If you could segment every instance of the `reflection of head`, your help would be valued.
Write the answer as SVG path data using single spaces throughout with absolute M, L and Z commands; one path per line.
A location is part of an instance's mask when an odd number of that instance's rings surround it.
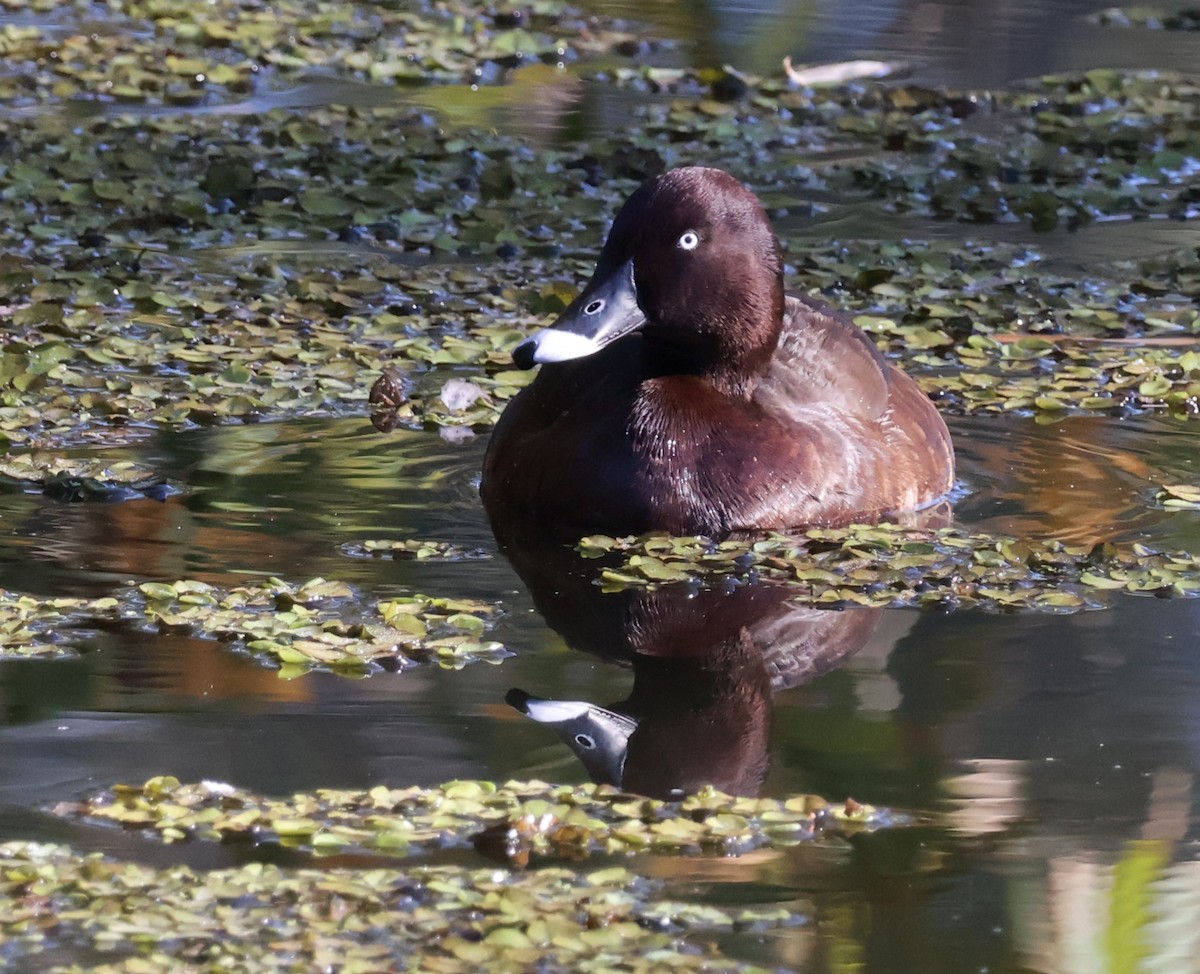
M 862 646 L 878 623 L 878 610 L 823 611 L 789 601 L 794 592 L 785 586 L 735 582 L 720 591 L 675 584 L 649 590 L 604 593 L 594 583 L 601 566 L 560 545 L 516 546 L 513 539 L 526 534 L 496 531 L 508 541 L 505 552 L 529 588 L 538 609 L 571 647 L 632 666 L 634 684 L 627 699 L 606 707 L 587 701 L 542 701 L 521 690 L 510 691 L 507 701 L 522 713 L 554 729 L 582 761 L 593 779 L 653 797 L 677 797 L 710 785 L 730 794 L 755 795 L 760 791 L 768 769 L 773 691 L 805 683 L 839 663 Z
M 526 715 L 553 728 L 583 762 L 593 780 L 653 797 L 677 798 L 710 785 L 730 794 L 751 795 L 759 793 L 769 764 L 768 745 L 771 718 L 770 681 L 761 654 L 757 652 L 745 629 L 738 635 L 704 655 L 685 658 L 634 657 L 634 689 L 627 700 L 607 708 L 581 701 L 542 701 L 516 690 L 510 691 L 506 700 Z

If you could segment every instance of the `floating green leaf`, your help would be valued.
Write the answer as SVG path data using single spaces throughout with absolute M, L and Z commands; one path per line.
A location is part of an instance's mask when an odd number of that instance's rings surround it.
M 111 625 L 122 616 L 122 606 L 118 598 L 104 597 L 95 599 L 75 598 L 39 598 L 0 589 L 0 660 L 28 658 L 59 658 L 77 655 L 79 646 L 98 631 Z

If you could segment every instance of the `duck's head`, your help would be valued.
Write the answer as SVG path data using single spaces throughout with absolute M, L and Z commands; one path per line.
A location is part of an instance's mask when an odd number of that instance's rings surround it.
M 586 357 L 629 334 L 641 333 L 647 370 L 660 374 L 704 375 L 739 388 L 764 367 L 777 344 L 785 303 L 778 243 L 757 197 L 729 174 L 713 168 L 690 167 L 672 170 L 643 183 L 618 212 L 590 283 L 552 326 L 534 334 L 513 352 L 514 360 L 522 368 Z

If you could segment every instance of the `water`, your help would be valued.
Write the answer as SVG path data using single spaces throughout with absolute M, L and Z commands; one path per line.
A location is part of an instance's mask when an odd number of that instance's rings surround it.
M 202 844 L 169 850 L 130 834 L 69 824 L 44 810 L 94 789 L 170 772 L 185 781 L 212 777 L 273 795 L 324 787 L 435 784 L 452 778 L 586 780 L 584 767 L 556 737 L 503 703 L 513 686 L 544 698 L 623 701 L 647 675 L 601 658 L 629 656 L 620 640 L 574 652 L 544 621 L 526 584 L 497 552 L 476 494 L 485 437 L 453 445 L 428 432 L 376 433 L 363 416 L 164 433 L 113 453 L 139 461 L 182 490 L 167 500 L 69 506 L 10 485 L 0 488 L 0 585 L 43 595 L 100 595 L 128 581 L 198 579 L 225 585 L 267 577 L 344 579 L 374 597 L 424 590 L 502 602 L 506 613 L 495 634 L 517 654 L 498 667 L 480 663 L 455 673 L 428 666 L 356 680 L 318 674 L 288 681 L 226 645 L 187 636 L 110 631 L 91 638 L 79 659 L 0 663 L 0 837 L 55 838 L 137 860 L 218 865 L 245 854 Z M 1195 970 L 1197 823 L 1194 789 L 1200 766 L 1200 601 L 1118 597 L 1107 610 L 1069 615 L 888 612 L 818 620 L 850 630 L 855 652 L 812 680 L 757 696 L 752 704 L 772 717 L 763 744 L 762 794 L 816 793 L 905 808 L 926 825 L 857 839 L 848 851 L 817 847 L 728 859 L 637 859 L 634 866 L 699 899 L 793 902 L 815 921 L 805 927 L 730 942 L 737 957 L 798 970 L 1081 971 L 1106 969 L 1115 955 L 1108 919 L 1126 909 L 1113 876 L 1151 849 L 1166 865 L 1136 902 L 1176 928 L 1148 948 L 1166 968 Z M 1045 72 L 1095 66 L 1196 68 L 1195 40 L 1061 25 L 1093 5 L 1045 2 L 1001 7 L 979 4 L 715 4 L 703 15 L 673 4 L 655 24 L 662 35 L 699 38 L 692 57 L 767 72 L 787 53 L 797 62 L 862 57 L 901 61 L 918 83 L 976 87 L 1011 83 Z M 1195 427 L 1165 420 L 988 418 L 951 421 L 963 487 L 955 519 L 968 528 L 1089 543 L 1117 540 L 1200 550 L 1200 515 L 1147 507 L 1152 484 L 1197 481 Z M 1052 258 L 1071 268 L 1120 254 L 1149 254 L 1196 239 L 1192 225 L 1104 224 L 1035 240 Z M 341 546 L 368 538 L 431 538 L 489 552 L 489 560 L 420 563 L 349 557 Z M 842 230 L 928 237 L 958 230 L 845 209 Z M 590 89 L 571 123 L 593 132 L 621 115 L 620 98 Z M 273 103 L 293 105 L 359 95 L 308 83 Z M 821 225 L 794 216 L 780 226 L 789 235 L 821 233 Z M 990 229 L 991 239 L 1020 242 L 1022 227 Z M 197 260 L 232 267 L 239 255 L 213 252 Z M 645 7 L 614 2 L 603 9 L 644 17 Z
M 355 680 L 316 674 L 292 682 L 215 642 L 180 636 L 101 635 L 75 660 L 0 665 L 0 828 L 5 834 L 67 839 L 78 847 L 141 859 L 215 865 L 245 854 L 199 845 L 174 854 L 123 833 L 64 824 L 39 810 L 95 788 L 164 773 L 229 781 L 272 794 L 327 787 L 438 782 L 457 777 L 587 780 L 582 766 L 555 737 L 502 703 L 511 686 L 545 697 L 612 703 L 630 695 L 629 670 L 567 648 L 533 610 L 529 594 L 502 559 L 444 564 L 349 558 L 338 546 L 365 537 L 435 537 L 495 551 L 474 492 L 484 441 L 450 445 L 431 433 L 378 434 L 361 418 L 161 434 L 136 452 L 186 489 L 168 502 L 70 506 L 9 489 L 0 499 L 7 534 L 1 584 L 48 592 L 104 592 L 122 579 L 337 576 L 380 596 L 415 589 L 502 600 L 508 613 L 496 635 L 519 653 L 498 667 L 481 663 L 456 673 L 429 667 Z M 1109 610 L 1061 616 L 884 611 L 856 654 L 818 679 L 775 694 L 763 794 L 819 793 L 892 805 L 932 818 L 937 827 L 875 836 L 857 843 L 849 861 L 818 848 L 720 861 L 642 861 L 638 867 L 664 873 L 682 888 L 758 900 L 779 886 L 819 916 L 871 927 L 869 969 L 902 971 L 935 961 L 952 941 L 960 962 L 1006 969 L 1046 942 L 1028 916 L 1050 893 L 1054 871 L 1115 862 L 1140 836 L 1162 833 L 1184 861 L 1197 841 L 1190 788 L 1200 760 L 1200 671 L 1193 649 L 1200 624 L 1200 602 L 1122 597 Z M 1140 494 L 1147 478 L 1194 479 L 1193 432 L 1167 421 L 1070 420 L 1053 426 L 990 418 L 952 422 L 966 494 L 956 513 L 966 527 L 1076 539 L 1123 538 L 1170 546 L 1195 542 L 1195 514 L 1148 511 Z M 775 962 L 821 971 L 822 963 L 802 956 L 812 932 L 790 931 L 753 948 Z

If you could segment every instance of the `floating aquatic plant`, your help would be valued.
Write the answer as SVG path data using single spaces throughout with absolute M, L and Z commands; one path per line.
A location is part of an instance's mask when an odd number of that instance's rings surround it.
M 297 586 L 275 578 L 251 585 L 223 588 L 199 581 L 147 582 L 100 599 L 42 598 L 0 590 L 0 658 L 75 656 L 88 638 L 101 628 L 123 627 L 195 634 L 233 643 L 259 660 L 279 667 L 283 676 L 294 676 L 316 669 L 356 675 L 382 667 L 395 669 L 426 662 L 453 669 L 481 661 L 497 663 L 511 653 L 486 635 L 501 612 L 495 603 L 413 594 L 372 602 L 346 584 L 317 578 Z
M 394 668 L 429 661 L 452 669 L 477 661 L 498 662 L 510 654 L 500 643 L 484 638 L 499 612 L 497 605 L 472 600 L 439 598 L 416 594 L 377 602 L 367 611 L 351 586 L 318 578 L 298 586 L 274 579 L 255 585 L 221 589 L 201 582 L 145 583 L 139 586 L 147 619 L 160 630 L 195 632 L 223 640 L 239 640 L 249 653 L 280 665 L 288 676 L 316 668 L 351 672 L 381 664 Z
M 620 971 L 630 974 L 675 974 L 679 972 L 753 974 L 760 970 L 721 953 L 711 941 L 714 934 L 766 931 L 805 922 L 802 905 L 791 903 L 724 905 L 690 904 L 672 897 L 665 884 L 616 866 L 580 872 L 553 867 L 527 872 L 445 866 L 357 869 L 287 869 L 256 863 L 237 868 L 200 871 L 181 866 L 158 868 L 75 851 L 66 846 L 11 841 L 0 846 L 0 936 L 6 961 L 21 966 L 43 964 L 65 974 L 101 970 L 109 974 L 175 974 L 181 970 L 216 969 L 237 974 L 324 969 L 357 972 L 406 969 L 468 974 L 480 970 L 537 971 L 549 974 Z
M 56 813 L 148 831 L 167 841 L 206 840 L 269 842 L 324 853 L 369 850 L 392 856 L 472 844 L 509 861 L 528 863 L 530 857 L 578 859 L 586 855 L 641 852 L 740 854 L 762 846 L 781 847 L 811 841 L 828 832 L 845 833 L 906 823 L 905 817 L 854 802 L 830 803 L 814 795 L 779 799 L 730 797 L 710 789 L 674 803 L 645 798 L 602 785 L 556 785 L 538 781 L 518 782 L 456 781 L 434 788 L 379 786 L 368 791 L 321 790 L 277 800 L 213 782 L 186 784 L 165 776 L 138 786 L 118 786 L 78 802 L 57 805 Z
M 1170 9 L 1163 7 L 1135 6 L 1107 8 L 1089 15 L 1086 19 L 1090 22 L 1107 27 L 1134 27 L 1159 30 L 1178 31 L 1200 31 L 1200 9 L 1193 7 Z
M 601 582 L 609 590 L 685 582 L 711 584 L 720 580 L 763 579 L 791 586 L 797 600 L 821 604 L 853 604 L 883 606 L 936 606 L 942 609 L 974 606 L 996 611 L 1033 610 L 1064 612 L 1103 607 L 1105 593 L 1113 591 L 1169 597 L 1190 597 L 1200 594 L 1200 557 L 1181 551 L 1160 551 L 1142 544 L 1075 545 L 1057 541 L 1022 540 L 949 528 L 926 530 L 885 524 L 834 529 L 815 529 L 793 536 L 775 534 L 759 540 L 714 542 L 707 539 L 652 534 L 636 538 L 588 537 L 578 547 L 585 558 L 620 554 L 620 565 L 600 569 Z
M 91 599 L 74 597 L 42 598 L 0 589 L 0 659 L 63 658 L 76 656 L 81 643 L 103 626 L 111 625 L 121 617 L 121 601 L 113 596 Z
M 639 51 L 645 43 L 610 19 L 585 14 L 563 2 L 545 0 L 506 9 L 464 0 L 452 3 L 416 2 L 397 7 L 372 3 L 317 0 L 278 0 L 268 8 L 245 0 L 213 0 L 202 7 L 165 0 L 123 0 L 107 4 L 102 14 L 112 30 L 95 30 L 95 10 L 67 1 L 32 4 L 41 17 L 0 27 L 0 52 L 17 70 L 0 78 L 0 99 L 21 105 L 82 98 L 120 105 L 211 106 L 247 98 L 297 82 L 315 72 L 373 85 L 409 85 L 436 82 L 497 83 L 508 69 L 527 63 L 563 64 L 602 54 Z
M 478 548 L 468 548 L 445 542 L 416 539 L 391 540 L 383 539 L 370 539 L 365 541 L 344 544 L 341 550 L 353 557 L 382 557 L 400 560 L 418 560 L 463 561 L 487 559 L 492 556 L 486 551 Z

